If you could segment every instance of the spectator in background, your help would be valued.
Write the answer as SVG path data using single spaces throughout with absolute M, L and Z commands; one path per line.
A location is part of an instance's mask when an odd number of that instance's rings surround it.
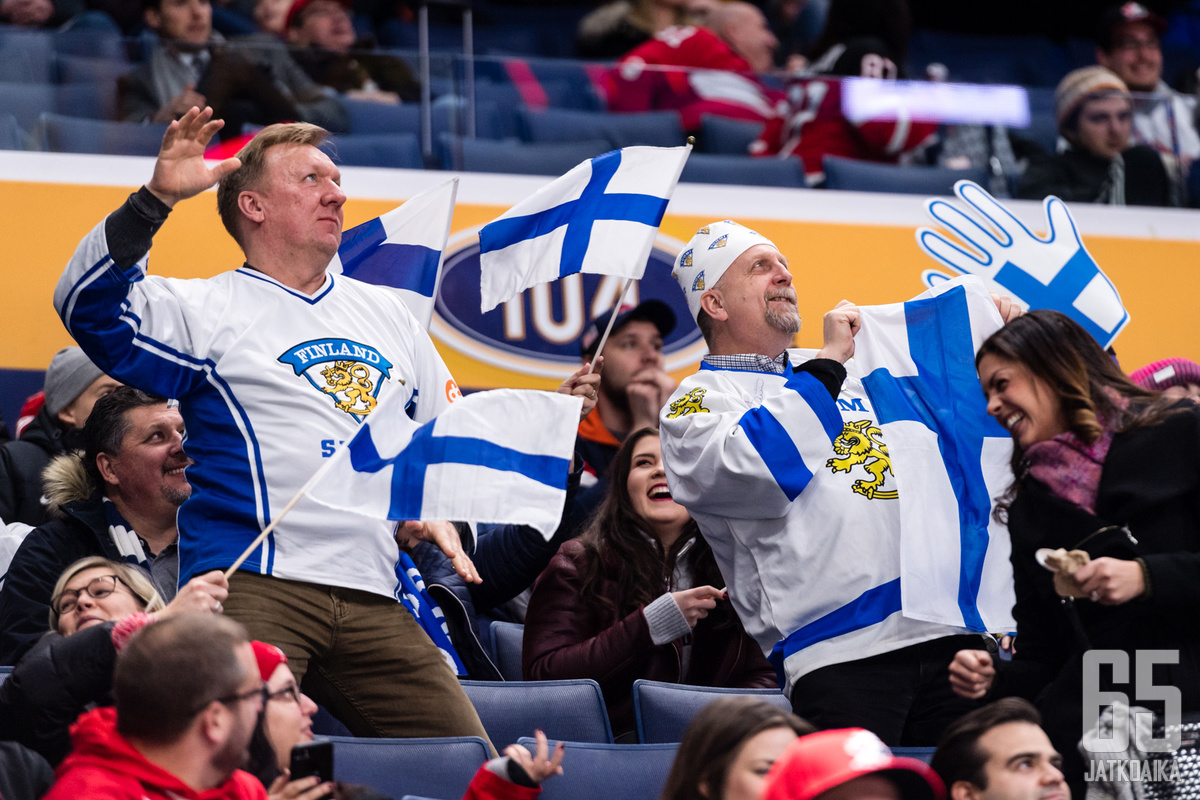
M 782 116 L 769 122 L 750 149 L 751 154 L 800 158 L 810 185 L 817 185 L 824 181 L 823 158 L 832 156 L 884 163 L 897 163 L 903 155 L 925 143 L 937 130 L 937 123 L 913 120 L 904 109 L 898 109 L 894 119 L 850 119 L 843 115 L 841 78 L 858 77 L 892 80 L 903 79 L 911 22 L 906 0 L 832 0 L 824 31 L 809 53 L 811 66 L 787 85 L 787 110 Z
M 774 119 L 784 109 L 782 93 L 769 88 L 752 74 L 773 69 L 773 54 L 778 44 L 761 10 L 747 2 L 728 2 L 715 5 L 707 15 L 706 27 L 671 27 L 626 54 L 606 76 L 609 109 L 618 112 L 639 112 L 655 110 L 679 110 L 685 131 L 699 130 L 703 113 L 754 121 Z
M 292 6 L 291 0 L 256 0 L 253 11 L 253 18 L 260 33 L 276 37 L 281 40 L 285 38 L 287 27 L 286 22 L 288 13 Z
M 617 317 L 596 369 L 597 374 L 603 369 L 595 409 L 580 423 L 575 450 L 583 460 L 586 477 L 580 492 L 578 515 L 588 516 L 606 495 L 609 466 L 629 432 L 657 426 L 658 414 L 678 384 L 663 369 L 663 341 L 676 327 L 675 315 L 667 304 L 657 300 L 646 300 L 635 306 L 625 305 L 615 312 Z M 581 337 L 581 356 L 585 365 L 593 360 L 600 340 L 614 312 L 610 310 L 598 316 Z
M 815 728 L 800 718 L 762 699 L 744 696 L 721 697 L 707 704 L 692 720 L 684 733 L 659 800 L 761 800 L 765 775 L 786 748 L 800 736 L 813 733 Z
M 709 547 L 685 509 L 671 499 L 663 469 L 657 430 L 646 428 L 629 435 L 613 462 L 610 488 L 588 531 L 579 539 L 565 543 L 535 585 L 524 628 L 523 670 L 526 680 L 592 678 L 601 685 L 615 736 L 628 738 L 634 734 L 633 681 L 647 679 L 696 685 L 759 688 L 777 688 L 774 672 L 725 600 L 724 582 Z
M 358 40 L 350 13 L 350 0 L 295 0 L 287 13 L 285 21 L 286 37 L 292 56 L 313 81 L 355 99 L 392 104 L 419 100 L 420 86 L 406 63 L 398 57 L 368 51 L 374 49 L 374 42 Z
M 821 731 L 801 737 L 789 745 L 766 778 L 763 800 L 928 800 L 942 800 L 945 795 L 941 780 L 931 768 L 919 760 L 894 756 L 878 737 L 866 730 L 853 728 Z
M 1170 182 L 1161 159 L 1146 145 L 1130 145 L 1132 102 L 1125 84 L 1118 76 L 1103 67 L 1093 66 L 1075 70 L 1063 78 L 1055 92 L 1056 118 L 1060 133 L 1070 145 L 1069 149 L 1053 157 L 1031 163 L 1018 182 L 1016 197 L 1037 200 L 1053 194 L 1066 202 L 1084 202 L 1116 205 L 1166 206 L 1171 204 Z
M 222 616 L 186 614 L 149 626 L 131 639 L 118 657 L 114 677 L 115 708 L 100 708 L 83 715 L 71 731 L 75 751 L 65 760 L 47 800 L 142 798 L 151 799 L 210 797 L 225 800 L 266 800 L 266 791 L 255 778 L 241 769 L 247 762 L 251 738 L 264 705 L 263 685 L 250 642 L 242 626 Z
M 688 24 L 687 0 L 618 0 L 601 6 L 588 14 L 579 23 L 576 34 L 576 56 L 581 59 L 615 60 L 670 27 Z
M 21 432 L 18 439 L 0 446 L 0 521 L 8 523 L 18 522 L 37 527 L 49 519 L 45 503 L 42 473 L 53 457 L 80 445 L 80 434 L 97 400 L 122 384 L 107 376 L 77 347 L 71 346 L 56 353 L 47 369 L 44 384 L 45 402 L 32 421 Z
M 967 714 L 948 726 L 938 744 L 930 765 L 943 781 L 950 800 L 1070 800 L 1070 792 L 1062 772 L 1062 759 L 1041 727 L 1041 716 L 1031 703 L 1019 698 L 1004 698 Z
M 1160 38 L 1166 27 L 1166 21 L 1137 2 L 1125 2 L 1108 8 L 1102 15 L 1096 52 L 1097 62 L 1117 75 L 1135 95 L 1133 99 L 1132 141 L 1153 148 L 1163 159 L 1173 180 L 1179 182 L 1200 153 L 1200 136 L 1196 128 L 1196 98 L 1172 91 L 1162 79 L 1163 60 Z
M 119 116 L 126 121 L 166 123 L 178 118 L 192 107 L 212 106 L 226 121 L 223 137 L 241 136 L 245 125 L 263 125 L 283 121 L 308 121 L 341 133 L 349 129 L 348 117 L 331 90 L 321 90 L 291 58 L 281 44 L 265 43 L 261 39 L 233 45 L 213 30 L 211 0 L 145 0 L 144 23 L 162 39 L 144 64 L 118 79 Z
M 1151 363 L 1132 372 L 1129 377 L 1131 381 L 1145 389 L 1162 392 L 1166 396 L 1180 399 L 1187 398 L 1200 403 L 1200 364 L 1184 358 L 1169 358 Z
M 0 687 L 0 738 L 21 741 L 56 765 L 70 752 L 69 726 L 89 707 L 111 704 L 112 674 L 117 652 L 132 634 L 148 623 L 180 613 L 215 613 L 227 594 L 225 577 L 217 570 L 192 580 L 166 606 L 145 574 L 135 566 L 92 555 L 70 565 L 58 579 L 50 599 L 50 630 L 16 665 L 10 677 Z
M 140 565 L 151 577 L 160 595 L 168 600 L 174 597 L 178 577 L 176 510 L 192 493 L 184 470 L 192 463 L 183 448 L 184 423 L 178 411 L 161 400 L 129 387 L 121 387 L 99 400 L 84 430 L 84 451 L 61 455 L 50 467 L 47 488 L 57 518 L 32 531 L 20 545 L 8 570 L 0 596 L 0 662 L 12 664 L 48 630 L 46 622 L 54 583 L 69 564 L 86 556 L 99 555 Z

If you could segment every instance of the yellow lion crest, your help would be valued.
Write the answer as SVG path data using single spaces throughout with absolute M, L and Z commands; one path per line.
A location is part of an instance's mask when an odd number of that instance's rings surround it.
M 870 499 L 898 499 L 898 491 L 894 489 L 884 491 L 885 475 L 892 474 L 887 447 L 881 440 L 882 431 L 869 420 L 862 420 L 857 422 L 847 422 L 833 444 L 833 450 L 842 458 L 829 458 L 825 465 L 835 473 L 840 471 L 849 472 L 855 466 L 861 465 L 866 472 L 872 476 L 871 480 L 855 480 L 852 487 L 853 491 Z
M 667 418 L 675 418 L 693 413 L 709 413 L 708 409 L 703 407 L 702 402 L 707 389 L 697 387 L 691 390 L 681 397 L 670 404 L 669 412 Z
M 321 387 L 323 392 L 334 395 L 336 406 L 347 413 L 363 416 L 370 414 L 377 404 L 377 400 L 371 393 L 374 384 L 369 379 L 370 371 L 366 366 L 349 360 L 345 361 L 335 361 L 320 372 L 329 386 Z M 347 399 L 339 400 L 335 398 L 339 393 Z M 361 402 L 362 408 L 356 408 Z

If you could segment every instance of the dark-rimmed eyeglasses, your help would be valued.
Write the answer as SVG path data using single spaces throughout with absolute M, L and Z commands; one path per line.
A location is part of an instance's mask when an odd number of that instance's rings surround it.
M 301 702 L 301 693 L 298 686 L 293 683 L 283 688 L 273 692 L 269 691 L 264 692 L 266 701 L 279 700 L 286 700 L 294 702 L 298 704 Z
M 54 606 L 55 611 L 59 616 L 63 616 L 74 610 L 77 606 L 80 595 L 84 593 L 96 600 L 104 599 L 115 591 L 118 583 L 125 584 L 117 574 L 100 575 L 92 580 L 82 590 L 64 590 Z
M 261 684 L 253 689 L 243 692 L 216 698 L 215 701 L 226 705 L 230 705 L 257 698 L 264 704 L 269 696 L 266 684 Z

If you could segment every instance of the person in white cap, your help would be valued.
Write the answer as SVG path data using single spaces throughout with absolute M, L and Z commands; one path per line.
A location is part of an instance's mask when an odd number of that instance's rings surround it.
M 96 401 L 121 385 L 95 365 L 79 347 L 62 348 L 55 354 L 46 372 L 44 384 L 44 404 L 17 440 L 0 447 L 0 519 L 5 523 L 21 523 L 36 527 L 50 519 L 44 499 L 42 472 L 53 457 L 82 444 L 77 439 Z
M 952 694 L 946 667 L 956 648 L 982 648 L 983 638 L 949 626 L 907 618 L 882 600 L 882 590 L 900 578 L 898 501 L 878 420 L 851 360 L 859 319 L 857 307 L 844 301 L 824 316 L 824 347 L 816 353 L 789 349 L 801 323 L 787 260 L 769 239 L 730 220 L 703 226 L 678 256 L 674 273 L 711 351 L 697 373 L 684 380 L 661 414 L 662 447 L 671 497 L 689 509 L 711 546 L 743 625 L 776 665 L 796 713 L 820 727 L 865 727 L 891 745 L 932 745 L 948 723 L 975 706 Z M 863 467 L 853 467 L 855 452 L 866 456 L 868 445 L 873 458 L 882 459 L 882 482 L 870 496 L 853 490 Z M 810 472 L 805 463 L 824 467 Z

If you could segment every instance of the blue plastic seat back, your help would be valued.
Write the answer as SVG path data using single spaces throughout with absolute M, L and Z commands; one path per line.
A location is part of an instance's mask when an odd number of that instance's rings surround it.
M 580 163 L 610 150 L 610 144 L 602 140 L 579 141 L 556 144 L 526 144 L 510 141 L 496 141 L 448 136 L 442 136 L 442 164 L 444 169 L 484 172 L 560 176 Z
M 523 677 L 522 660 L 523 634 L 524 625 L 516 623 L 497 621 L 492 624 L 492 633 L 494 645 L 495 663 L 501 674 L 506 681 L 521 681 Z
M 542 783 L 543 790 L 539 800 L 612 800 L 615 796 L 625 800 L 657 800 L 665 783 L 678 748 L 678 744 L 596 744 L 565 742 L 564 774 L 550 777 Z M 518 742 L 534 753 L 536 746 L 535 739 L 525 737 Z
M 983 166 L 960 170 L 935 167 L 905 167 L 859 161 L 826 155 L 823 161 L 825 176 L 825 188 L 835 190 L 933 195 L 952 195 L 954 182 L 965 179 L 986 185 L 988 173 Z
M 668 147 L 684 145 L 685 140 L 679 115 L 672 111 L 663 111 L 632 114 L 615 114 L 577 110 L 553 109 L 535 110 L 522 108 L 521 115 L 524 137 L 531 142 L 558 142 L 603 139 L 609 142 L 611 149 L 635 145 L 646 145 Z
M 14 116 L 9 113 L 0 113 L 0 150 L 24 150 L 29 148 L 30 144 L 29 136 L 21 127 Z
M 417 135 L 412 133 L 397 133 L 393 134 L 351 134 L 334 137 L 321 146 L 336 163 L 353 166 L 381 167 L 403 169 L 420 169 L 424 167 Z
M 729 118 L 711 114 L 704 114 L 701 121 L 704 151 L 707 153 L 748 156 L 749 145 L 758 137 L 764 127 L 764 123 Z
M 693 152 L 684 167 L 680 180 L 684 182 L 798 188 L 806 187 L 805 174 L 798 158 L 757 158 L 749 156 L 700 153 Z
M 494 745 L 500 749 L 540 729 L 550 738 L 579 742 L 612 743 L 613 737 L 605 704 L 599 685 L 592 679 L 553 681 L 461 681 L 464 690 L 475 707 L 486 730 Z
M 11 26 L 0 26 L 0 82 L 41 83 L 50 83 L 54 78 L 54 42 L 52 33 Z M 11 110 L 1 101 L 0 107 L 7 111 Z
M 38 124 L 38 138 L 45 150 L 53 152 L 92 153 L 99 154 L 157 156 L 167 125 L 115 122 L 69 117 L 48 113 L 42 115 Z
M 779 690 L 763 689 L 743 689 L 700 687 L 646 680 L 636 680 L 633 685 L 633 697 L 638 737 L 642 743 L 660 743 L 679 742 L 688 725 L 699 711 L 716 699 L 728 696 L 748 696 L 760 698 L 786 711 L 791 711 L 791 703 Z
M 911 758 L 922 761 L 927 765 L 931 763 L 933 756 L 936 751 L 937 747 L 890 747 L 891 750 L 895 756 Z
M 476 770 L 491 757 L 486 744 L 480 737 L 462 737 L 397 739 L 328 737 L 334 744 L 334 778 L 339 781 L 367 786 L 384 795 L 397 798 L 410 794 L 433 797 L 462 798 Z
M 349 114 L 352 134 L 380 134 L 411 133 L 419 135 L 421 128 L 421 106 L 415 103 L 398 105 L 379 103 L 342 97 L 340 101 Z M 443 133 L 464 133 L 466 124 L 465 107 L 461 98 L 448 96 L 435 101 L 431 109 L 431 124 L 435 139 Z M 498 107 L 492 101 L 478 101 L 475 111 L 476 135 L 482 138 L 499 138 L 503 128 Z

